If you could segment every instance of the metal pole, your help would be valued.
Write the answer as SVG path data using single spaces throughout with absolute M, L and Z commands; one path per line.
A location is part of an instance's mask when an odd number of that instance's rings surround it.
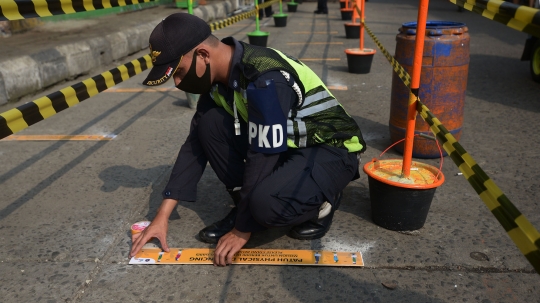
M 417 26 L 415 48 L 415 53 L 413 61 L 413 69 L 411 77 L 412 79 L 410 89 L 411 87 L 411 92 L 409 95 L 409 99 L 407 119 L 407 124 L 403 160 L 402 175 L 407 179 L 410 175 L 410 169 L 412 161 L 412 153 L 414 137 L 415 123 L 417 113 L 416 108 L 417 103 L 416 100 L 419 93 L 419 89 L 422 63 L 423 51 L 429 1 L 430 0 L 419 0 L 419 5 L 417 21 Z
M 358 4 L 359 1 L 361 6 L 360 8 L 361 10 L 360 23 L 360 51 L 363 51 L 364 47 L 364 18 L 365 4 L 365 0 L 356 0 L 357 4 Z
M 256 30 L 258 33 L 259 29 L 259 9 L 258 0 L 254 0 L 254 2 L 256 10 Z

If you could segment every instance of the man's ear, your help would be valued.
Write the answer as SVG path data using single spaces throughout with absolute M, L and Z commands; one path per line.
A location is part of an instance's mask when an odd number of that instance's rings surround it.
M 197 53 L 197 55 L 202 57 L 206 65 L 210 63 L 210 52 L 207 46 L 202 45 L 198 48 Z

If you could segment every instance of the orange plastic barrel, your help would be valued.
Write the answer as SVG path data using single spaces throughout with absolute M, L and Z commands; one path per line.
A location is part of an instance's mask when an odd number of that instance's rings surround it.
M 465 94 L 467 83 L 469 60 L 469 39 L 468 29 L 464 23 L 445 21 L 427 21 L 419 93 L 420 99 L 441 122 L 454 137 L 459 140 L 462 130 Z M 409 90 L 395 72 L 393 74 L 391 96 L 391 103 L 389 127 L 391 139 L 394 143 L 404 138 L 407 122 L 407 114 L 409 98 Z M 395 54 L 396 59 L 411 75 L 413 62 L 416 36 L 416 22 L 403 23 L 396 38 L 397 42 Z M 413 158 L 436 158 L 441 155 L 435 141 L 419 136 L 415 136 L 413 148 Z M 429 126 L 421 117 L 417 116 L 415 128 L 415 134 L 429 134 Z M 395 146 L 396 151 L 403 152 L 403 142 Z

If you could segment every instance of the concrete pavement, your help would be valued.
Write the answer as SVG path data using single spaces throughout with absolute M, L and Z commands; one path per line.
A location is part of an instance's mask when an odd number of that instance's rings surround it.
M 49 22 L 25 33 L 2 39 L 0 45 L 0 105 L 9 102 L 13 102 L 24 96 L 37 93 L 50 86 L 64 81 L 90 75 L 104 66 L 113 62 L 121 63 L 121 59 L 148 47 L 148 38 L 152 30 L 165 16 L 183 10 L 167 6 L 159 6 L 139 11 L 105 16 L 100 18 L 54 22 Z M 196 7 L 193 13 L 208 22 L 226 18 L 239 8 L 236 1 L 214 1 L 206 5 Z
M 425 226 L 416 233 L 399 233 L 383 229 L 373 223 L 366 175 L 348 185 L 331 229 L 323 239 L 309 241 L 299 241 L 287 238 L 285 229 L 270 230 L 253 235 L 248 248 L 352 250 L 363 252 L 365 268 L 273 266 L 230 266 L 226 268 L 207 266 L 135 266 L 127 264 L 130 246 L 129 227 L 132 222 L 153 218 L 161 200 L 160 194 L 180 146 L 185 139 L 192 113 L 183 93 L 172 90 L 163 92 L 104 92 L 22 131 L 19 135 L 58 134 L 117 134 L 113 141 L 37 141 L 18 142 L 0 141 L 0 193 L 0 297 L 6 302 L 339 302 L 540 302 L 540 279 L 471 187 L 447 156 L 444 160 L 445 183 L 436 191 Z M 538 188 L 540 139 L 533 133 L 540 122 L 539 86 L 530 79 L 527 63 L 519 61 L 526 35 L 472 13 L 458 13 L 456 7 L 444 1 L 431 1 L 429 19 L 466 22 L 471 36 L 471 52 L 462 144 L 518 208 L 539 229 L 540 223 Z M 262 19 L 262 30 L 270 32 L 269 45 L 304 60 L 328 85 L 348 87 L 333 93 L 360 125 L 369 146 L 363 160 L 375 158 L 389 145 L 388 124 L 392 69 L 380 52 L 376 53 L 370 74 L 354 75 L 347 72 L 344 49 L 356 47 L 359 41 L 346 39 L 337 3 L 329 3 L 330 15 L 312 15 L 316 3 L 303 3 L 289 18 L 287 28 L 275 28 L 271 19 Z M 199 201 L 195 203 L 180 202 L 169 224 L 168 242 L 171 247 L 209 247 L 197 239 L 197 232 L 206 225 L 221 218 L 230 207 L 229 197 L 209 166 L 199 184 Z M 380 0 L 368 2 L 366 22 L 384 45 L 393 53 L 397 31 L 402 23 L 416 20 L 416 0 Z M 254 20 L 246 20 L 214 33 L 220 38 L 231 35 L 247 42 L 246 34 L 254 29 Z M 118 88 L 141 89 L 144 73 L 120 84 Z M 46 94 L 81 80 L 76 79 L 47 89 L 39 94 Z M 126 58 L 125 62 L 147 53 L 143 51 Z M 376 48 L 370 39 L 366 37 L 366 47 Z M 438 166 L 438 159 L 421 161 Z M 391 150 L 385 157 L 400 157 Z

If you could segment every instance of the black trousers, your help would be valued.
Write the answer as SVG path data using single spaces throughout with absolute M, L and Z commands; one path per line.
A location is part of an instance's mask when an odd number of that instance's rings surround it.
M 356 153 L 349 153 L 345 150 L 324 145 L 314 147 L 297 149 L 291 148 L 281 154 L 278 162 L 269 176 L 264 179 L 253 188 L 248 197 L 248 202 L 252 217 L 262 226 L 271 227 L 294 226 L 317 217 L 319 208 L 324 201 L 334 204 L 337 196 L 347 185 L 352 180 L 358 178 L 358 159 Z M 236 136 L 234 132 L 234 118 L 221 107 L 215 107 L 205 112 L 199 123 L 198 132 L 204 151 L 215 173 L 227 188 L 241 187 L 243 181 L 246 155 L 249 148 L 246 123 L 241 123 L 241 135 Z
M 317 10 L 321 12 L 328 13 L 327 2 L 327 0 L 318 0 L 317 3 Z

